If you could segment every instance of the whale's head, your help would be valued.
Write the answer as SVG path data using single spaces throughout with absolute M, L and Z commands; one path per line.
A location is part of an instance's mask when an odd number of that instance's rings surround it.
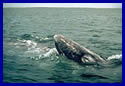
M 70 59 L 76 59 L 74 58 L 79 59 L 75 57 L 81 57 L 83 54 L 80 49 L 80 46 L 78 45 L 73 41 L 69 39 L 68 39 L 62 35 L 58 34 L 57 34 L 55 35 L 54 36 L 55 44 L 56 48 L 59 53 L 59 54 L 63 54 L 69 58 Z
M 57 49 L 60 54 L 64 54 L 64 51 L 68 48 L 67 44 L 67 40 L 63 35 L 57 34 L 55 36 L 54 34 L 55 45 Z
M 60 34 L 56 34 L 55 36 L 54 34 L 54 38 L 55 42 L 62 42 L 60 41 L 64 42 L 64 36 Z
M 65 54 L 69 52 L 70 49 L 71 51 L 70 46 L 69 44 L 68 46 L 68 42 L 69 42 L 64 36 L 60 34 L 56 34 L 55 36 L 54 34 L 55 45 L 57 50 L 59 54 Z
M 55 37 L 54 38 L 56 47 L 60 48 L 62 50 L 66 50 L 67 48 L 67 51 L 74 50 L 77 48 L 80 48 L 79 45 L 72 40 L 68 39 L 62 35 L 58 34 L 57 34 L 53 36 Z

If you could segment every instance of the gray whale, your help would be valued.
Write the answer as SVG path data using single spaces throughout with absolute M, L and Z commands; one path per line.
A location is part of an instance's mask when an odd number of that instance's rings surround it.
M 66 38 L 62 35 L 59 34 L 55 35 L 54 34 L 55 45 L 57 50 L 59 54 L 63 54 L 64 55 L 69 59 L 73 60 L 81 64 L 95 64 L 102 63 L 106 62 L 106 60 L 97 54 L 91 51 L 83 46 L 82 46 L 76 42 L 72 40 Z

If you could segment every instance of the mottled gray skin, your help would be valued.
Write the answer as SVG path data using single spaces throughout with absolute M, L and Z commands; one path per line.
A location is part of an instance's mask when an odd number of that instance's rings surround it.
M 54 35 L 55 44 L 56 48 L 59 53 L 59 54 L 63 54 L 64 55 L 68 58 L 77 62 L 81 64 L 95 64 L 102 63 L 106 62 L 104 59 L 97 54 L 84 47 L 72 40 L 66 38 L 62 35 L 57 34 L 59 35 Z

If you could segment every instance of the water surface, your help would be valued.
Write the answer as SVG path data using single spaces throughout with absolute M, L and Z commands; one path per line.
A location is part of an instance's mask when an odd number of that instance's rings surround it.
M 120 83 L 122 80 L 122 9 L 94 9 L 88 8 L 90 9 L 84 8 L 4 8 L 3 11 L 3 82 L 8 83 Z M 111 63 L 105 67 L 94 65 L 89 66 L 87 65 L 80 65 L 73 61 L 68 59 L 64 56 L 57 55 L 53 53 L 54 54 L 45 54 L 55 47 L 53 38 L 54 34 L 61 34 L 68 38 L 69 38 L 77 42 L 100 55 L 105 59 L 109 58 L 116 58 L 112 60 L 111 59 Z

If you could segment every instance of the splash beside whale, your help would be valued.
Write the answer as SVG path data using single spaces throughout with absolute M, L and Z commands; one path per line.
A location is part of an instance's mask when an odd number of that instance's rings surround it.
M 91 51 L 83 46 L 82 46 L 76 42 L 72 40 L 68 39 L 62 35 L 58 34 L 56 35 L 54 35 L 55 45 L 57 50 L 59 54 L 63 54 L 64 55 L 68 58 L 77 62 L 81 64 L 92 64 L 105 63 L 106 61 L 106 60 L 97 54 Z

